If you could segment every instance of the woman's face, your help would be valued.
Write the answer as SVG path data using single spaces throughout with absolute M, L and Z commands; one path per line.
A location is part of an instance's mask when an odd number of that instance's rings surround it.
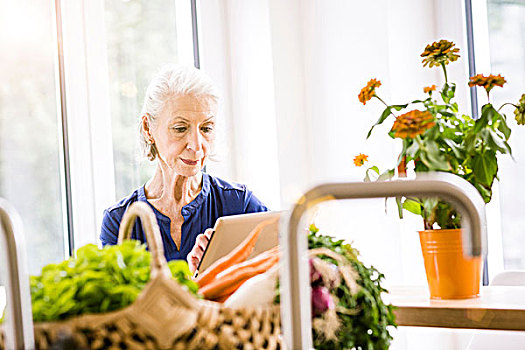
M 178 174 L 184 176 L 194 176 L 202 169 L 215 140 L 215 123 L 218 106 L 216 101 L 210 98 L 202 97 L 196 97 L 192 95 L 179 95 L 171 100 L 156 118 L 154 126 L 150 129 L 150 133 L 155 143 L 161 161 Z

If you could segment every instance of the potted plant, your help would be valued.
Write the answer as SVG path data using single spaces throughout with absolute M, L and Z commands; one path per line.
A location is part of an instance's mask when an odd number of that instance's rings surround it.
M 517 104 L 507 103 L 497 108 L 490 103 L 490 92 L 495 87 L 502 87 L 507 81 L 500 75 L 477 75 L 470 78 L 468 85 L 484 87 L 489 101 L 481 108 L 481 115 L 477 120 L 461 112 L 458 104 L 454 101 L 456 85 L 448 80 L 446 65 L 459 59 L 459 50 L 451 41 L 441 40 L 428 45 L 421 55 L 423 66 L 442 68 L 444 83 L 439 91 L 435 84 L 422 90 L 427 96 L 405 104 L 388 104 L 378 96 L 376 90 L 382 83 L 372 78 L 357 96 L 364 105 L 374 97 L 386 106 L 380 117 L 367 134 L 368 140 L 374 127 L 394 117 L 394 123 L 388 134 L 391 138 L 402 140 L 402 149 L 397 159 L 397 167 L 381 172 L 377 166 L 368 167 L 364 181 L 370 181 L 373 176 L 378 180 L 388 180 L 397 177 L 407 177 L 407 165 L 412 166 L 415 172 L 443 171 L 457 175 L 469 181 L 478 191 L 486 203 L 491 201 L 492 187 L 498 173 L 498 154 L 512 154 L 508 142 L 511 132 L 506 117 L 501 111 L 505 105 L 514 105 L 517 124 L 525 125 L 525 93 Z M 470 259 L 463 256 L 461 248 L 461 218 L 450 204 L 435 198 L 396 198 L 401 218 L 403 209 L 421 216 L 424 224 L 424 231 L 419 231 L 431 297 L 436 298 L 461 298 L 479 295 L 481 258 Z M 353 159 L 356 166 L 361 166 L 368 160 L 366 155 L 360 154 Z

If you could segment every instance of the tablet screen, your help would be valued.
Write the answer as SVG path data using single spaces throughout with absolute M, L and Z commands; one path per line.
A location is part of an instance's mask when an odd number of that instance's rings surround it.
M 250 232 L 260 223 L 269 219 L 280 218 L 281 211 L 265 212 L 220 217 L 216 222 L 215 227 L 197 270 L 199 272 L 204 271 L 217 260 L 230 252 L 247 237 Z M 262 252 L 278 245 L 279 241 L 279 220 L 275 220 L 275 222 L 265 227 L 258 238 L 253 251 L 248 259 Z

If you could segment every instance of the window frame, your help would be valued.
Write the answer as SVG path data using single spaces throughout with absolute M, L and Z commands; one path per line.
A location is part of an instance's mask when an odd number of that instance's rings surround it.
M 63 143 L 63 196 L 66 236 L 69 243 L 66 247 L 65 257 L 71 256 L 77 248 L 90 243 L 101 245 L 98 239 L 104 210 L 116 201 L 115 180 L 109 86 L 109 79 L 104 0 L 95 0 L 69 1 L 55 0 L 58 50 L 57 78 L 61 82 L 59 96 Z M 176 13 L 175 24 L 179 34 L 177 44 L 180 61 L 185 63 L 192 62 L 198 67 L 199 59 L 197 24 L 197 9 L 195 0 L 175 0 Z M 183 48 L 193 46 L 193 53 Z
M 74 2 L 57 0 L 57 14 L 63 20 L 57 25 L 62 26 L 62 36 L 57 39 L 63 43 L 62 61 L 63 60 L 62 104 L 67 125 L 64 125 L 64 166 L 69 167 L 69 179 L 65 179 L 66 193 L 70 193 L 71 199 L 66 201 L 69 222 L 66 226 L 72 239 L 70 243 L 70 255 L 74 249 L 86 244 L 97 242 L 98 233 L 102 219 L 103 209 L 113 202 L 115 195 L 113 157 L 112 149 L 111 128 L 109 105 L 106 49 L 103 0 L 80 1 Z
M 491 71 L 490 54 L 487 0 L 465 0 L 466 6 L 470 5 L 472 13 L 470 24 L 467 20 L 467 30 L 471 31 L 471 39 L 472 52 L 469 56 L 469 63 L 474 66 L 474 70 L 470 72 L 470 77 L 480 72 L 486 74 Z M 490 258 L 487 265 L 489 278 L 505 270 L 504 265 L 503 240 L 503 235 L 501 221 L 501 210 L 499 190 L 499 182 L 493 186 L 493 196 L 491 202 L 486 206 L 487 222 L 487 233 L 488 249 L 490 253 Z M 485 93 L 483 89 L 479 89 L 472 87 L 476 92 L 470 94 L 473 101 L 473 107 L 478 105 L 477 101 L 483 100 Z

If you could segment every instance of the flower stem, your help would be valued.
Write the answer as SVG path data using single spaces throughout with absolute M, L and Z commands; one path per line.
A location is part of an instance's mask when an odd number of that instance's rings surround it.
M 446 68 L 444 63 L 441 63 L 441 65 L 443 69 L 445 80 L 445 84 L 448 84 L 448 78 Z
M 420 137 L 420 135 L 418 135 L 414 138 L 418 145 L 420 149 L 424 149 L 424 146 Z
M 508 102 L 506 103 L 505 103 L 502 105 L 500 107 L 497 111 L 499 112 L 503 107 L 507 105 L 511 105 L 515 107 L 516 108 L 518 108 L 518 106 L 512 103 Z
M 375 97 L 383 103 L 386 107 L 390 107 L 386 102 L 382 100 L 379 96 L 375 95 L 372 97 Z M 397 118 L 395 114 L 393 113 L 391 109 L 390 110 L 390 114 L 395 118 Z
M 375 93 L 373 97 L 375 97 L 382 102 L 385 106 L 389 107 L 389 105 L 378 96 L 377 96 Z

